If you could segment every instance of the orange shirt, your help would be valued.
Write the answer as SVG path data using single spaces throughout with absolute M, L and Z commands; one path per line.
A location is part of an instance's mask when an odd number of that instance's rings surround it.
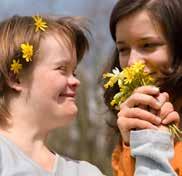
M 132 176 L 134 175 L 135 165 L 135 160 L 130 154 L 130 147 L 124 146 L 121 144 L 116 146 L 112 154 L 112 165 L 114 176 Z M 175 144 L 175 149 L 174 147 L 175 152 L 173 160 L 171 162 L 172 166 L 176 172 L 178 176 L 182 176 L 182 142 L 179 142 Z

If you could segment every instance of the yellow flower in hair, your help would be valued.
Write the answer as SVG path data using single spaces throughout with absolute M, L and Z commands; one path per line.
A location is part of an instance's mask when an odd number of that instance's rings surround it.
M 13 59 L 13 63 L 11 65 L 11 71 L 15 72 L 14 73 L 14 74 L 18 74 L 22 68 L 22 64 L 19 63 L 19 60 L 17 60 Z
M 43 21 L 42 17 L 38 16 L 34 16 L 33 15 L 34 23 L 36 27 L 35 31 L 38 32 L 39 30 L 46 31 L 44 30 L 48 27 L 46 22 L 44 21 Z
M 22 57 L 25 58 L 26 62 L 32 61 L 33 50 L 33 46 L 28 43 L 24 43 L 22 44 L 21 45 L 22 53 L 23 53 Z

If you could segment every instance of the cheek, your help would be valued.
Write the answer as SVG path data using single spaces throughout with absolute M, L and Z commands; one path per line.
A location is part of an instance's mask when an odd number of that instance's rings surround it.
M 33 86 L 35 91 L 37 90 L 37 93 L 41 94 L 45 96 L 45 95 L 49 96 L 53 96 L 54 94 L 54 96 L 58 95 L 63 92 L 65 91 L 67 84 L 67 80 L 63 77 L 56 75 L 44 75 L 39 78 L 41 79 L 38 79 L 35 81 Z
M 53 79 L 49 79 L 46 84 L 45 87 L 45 91 L 51 92 L 49 93 L 51 94 L 60 95 L 58 94 L 65 92 L 67 87 L 67 79 L 58 77 L 54 77 Z
M 164 49 L 165 50 L 162 50 L 159 52 L 154 53 L 152 57 L 153 58 L 153 62 L 156 66 L 157 67 L 160 69 L 163 68 L 161 69 L 165 69 L 169 68 L 171 62 L 170 59 L 171 61 L 170 52 L 169 54 L 168 50 Z

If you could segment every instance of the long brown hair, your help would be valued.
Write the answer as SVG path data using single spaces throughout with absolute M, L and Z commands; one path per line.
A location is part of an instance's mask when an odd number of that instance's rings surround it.
M 116 41 L 116 37 L 115 34 L 116 30 L 116 26 L 119 20 L 121 20 L 127 16 L 144 9 L 149 12 L 151 18 L 160 24 L 163 30 L 165 36 L 170 46 L 172 61 L 171 67 L 172 69 L 170 73 L 164 73 L 164 82 L 160 85 L 161 91 L 167 91 L 170 95 L 172 97 L 171 101 L 175 103 L 176 99 L 182 96 L 182 52 L 181 48 L 182 44 L 182 37 L 180 37 L 182 30 L 182 10 L 181 12 L 182 6 L 182 0 L 176 0 L 175 1 L 169 0 L 119 0 L 114 7 L 111 14 L 110 21 L 110 29 L 111 35 L 114 41 Z M 108 106 L 109 110 L 115 114 L 115 119 L 111 119 L 111 125 L 112 123 L 117 132 L 118 130 L 116 122 L 117 116 L 116 117 L 117 112 L 110 104 L 110 102 L 116 92 L 118 92 L 118 88 L 116 85 L 114 88 L 105 90 L 104 95 L 104 100 L 106 105 Z M 113 68 L 117 67 L 121 69 L 119 62 L 119 54 L 116 46 L 112 55 L 109 59 L 111 59 L 104 72 L 111 72 Z

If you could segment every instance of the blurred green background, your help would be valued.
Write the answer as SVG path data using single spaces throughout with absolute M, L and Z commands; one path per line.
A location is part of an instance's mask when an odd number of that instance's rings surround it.
M 104 174 L 110 176 L 112 175 L 111 166 L 111 154 L 116 141 L 113 132 L 106 126 L 106 120 L 111 116 L 104 104 L 102 96 L 103 92 L 102 89 L 98 83 L 98 77 L 100 76 L 103 67 L 112 51 L 114 45 L 109 32 L 109 19 L 111 11 L 116 1 L 117 0 L 1 0 L 0 5 L 1 9 L 0 14 L 0 20 L 16 14 L 23 15 L 34 15 L 38 14 L 53 15 L 67 15 L 86 16 L 91 20 L 91 24 L 89 26 L 93 37 L 91 41 L 91 48 L 89 52 L 81 63 L 78 68 L 78 78 L 80 79 L 81 83 L 78 93 L 77 102 L 79 109 L 78 117 L 73 122 L 70 126 L 60 129 L 55 130 L 50 136 L 48 141 L 48 145 L 60 154 L 68 156 L 75 159 L 86 160 L 98 166 Z

